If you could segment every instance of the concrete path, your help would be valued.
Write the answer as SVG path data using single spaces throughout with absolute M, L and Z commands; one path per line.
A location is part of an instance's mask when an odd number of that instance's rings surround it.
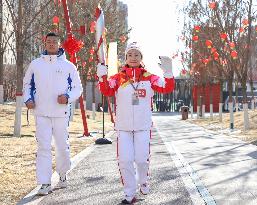
M 181 120 L 179 116 L 163 115 L 155 114 L 154 122 L 164 142 L 171 145 L 176 149 L 185 166 L 189 165 L 191 169 L 188 173 L 191 174 L 191 178 L 194 179 L 194 175 L 197 175 L 200 185 L 199 190 L 205 188 L 210 194 L 205 198 L 211 197 L 215 200 L 216 204 L 223 205 L 257 205 L 257 199 L 257 146 L 243 142 L 239 139 L 226 136 L 222 134 L 207 130 L 200 127 Z M 212 199 L 208 201 L 212 204 Z
M 153 118 L 154 123 L 153 136 L 151 143 L 150 175 L 151 193 L 147 196 L 138 195 L 138 200 L 136 204 L 165 205 L 201 205 L 205 204 L 210 205 L 257 205 L 257 182 L 256 178 L 257 174 L 257 147 L 253 145 L 245 143 L 237 139 L 228 137 L 221 134 L 206 130 L 200 127 L 181 120 L 181 116 L 168 113 L 154 113 Z M 19 204 L 40 204 L 44 205 L 57 204 L 115 205 L 120 203 L 123 198 L 123 193 L 116 158 L 116 138 L 115 133 L 110 133 L 108 137 L 112 138 L 114 144 L 110 145 L 93 145 L 78 155 L 73 161 L 73 168 L 68 175 L 69 181 L 69 186 L 65 189 L 55 189 L 52 194 L 45 197 L 41 197 L 35 196 L 35 190 L 24 198 Z M 53 177 L 53 186 L 55 186 L 58 180 L 56 173 Z

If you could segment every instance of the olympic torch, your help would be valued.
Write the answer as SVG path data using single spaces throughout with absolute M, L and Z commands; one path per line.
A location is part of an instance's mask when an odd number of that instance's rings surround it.
M 102 65 L 106 65 L 106 47 L 104 35 L 105 35 L 105 31 L 104 14 L 99 4 L 95 12 L 96 24 L 95 37 L 97 49 L 98 62 L 102 64 Z M 103 119 L 103 138 L 101 138 L 95 141 L 96 144 L 108 144 L 112 143 L 112 141 L 106 138 L 105 139 L 104 128 L 104 97 L 102 94 L 102 99 Z M 108 96 L 107 98 L 107 102 L 111 117 L 111 121 L 113 122 L 113 118 L 109 100 Z M 107 82 L 107 76 L 103 76 L 103 80 L 106 84 Z

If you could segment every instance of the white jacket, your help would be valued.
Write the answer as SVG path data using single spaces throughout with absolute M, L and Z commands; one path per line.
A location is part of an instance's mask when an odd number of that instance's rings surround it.
M 70 114 L 70 108 L 69 104 L 79 98 L 82 92 L 82 87 L 79 75 L 74 64 L 67 60 L 66 60 L 64 52 L 61 48 L 59 51 L 59 55 L 42 55 L 38 58 L 32 61 L 27 70 L 23 82 L 23 95 L 25 103 L 31 100 L 35 102 L 34 114 L 38 116 L 57 117 L 68 117 Z M 58 96 L 63 94 L 67 95 L 68 99 L 68 104 L 59 104 L 57 101 Z
M 169 93 L 173 91 L 175 83 L 174 78 L 164 78 L 164 80 L 159 77 L 148 72 L 142 68 L 134 68 L 124 67 L 119 73 L 115 75 L 110 77 L 108 81 L 106 80 L 99 81 L 99 87 L 101 92 L 106 96 L 116 96 L 116 110 L 115 129 L 123 131 L 131 131 L 150 130 L 152 125 L 152 118 L 151 120 L 152 113 L 151 109 L 152 99 L 154 92 L 165 93 Z M 132 104 L 132 95 L 136 92 L 138 95 L 138 104 Z M 134 90 L 135 87 L 137 91 Z
M 151 87 L 151 83 L 148 81 L 139 81 L 141 82 L 135 83 L 132 84 L 136 87 L 138 83 L 139 83 L 138 88 L 138 89 L 142 89 L 146 90 L 146 96 L 142 98 L 140 96 L 139 100 L 139 104 L 135 106 L 132 105 L 132 96 L 135 91 L 134 91 L 133 87 L 129 84 L 125 87 L 119 87 L 116 93 L 116 101 L 117 105 L 116 110 L 115 130 L 131 131 L 150 130 L 152 125 L 152 121 L 151 116 L 152 116 L 151 105 L 151 100 L 154 94 L 154 92 Z

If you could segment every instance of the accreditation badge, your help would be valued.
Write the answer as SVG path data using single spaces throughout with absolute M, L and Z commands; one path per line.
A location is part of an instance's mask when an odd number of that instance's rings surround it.
M 139 97 L 137 93 L 133 93 L 132 96 L 132 105 L 139 105 Z

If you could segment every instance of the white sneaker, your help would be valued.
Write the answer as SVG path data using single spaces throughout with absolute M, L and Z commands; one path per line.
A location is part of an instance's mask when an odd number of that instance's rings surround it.
M 67 179 L 66 174 L 62 175 L 60 173 L 60 176 L 58 186 L 61 188 L 66 188 L 67 186 Z
M 149 186 L 146 182 L 145 184 L 140 185 L 140 193 L 144 195 L 145 195 L 149 194 L 150 190 Z
M 51 193 L 52 189 L 51 191 L 51 184 L 42 184 L 40 189 L 38 191 L 37 195 L 44 196 L 45 195 L 49 195 L 47 194 Z

